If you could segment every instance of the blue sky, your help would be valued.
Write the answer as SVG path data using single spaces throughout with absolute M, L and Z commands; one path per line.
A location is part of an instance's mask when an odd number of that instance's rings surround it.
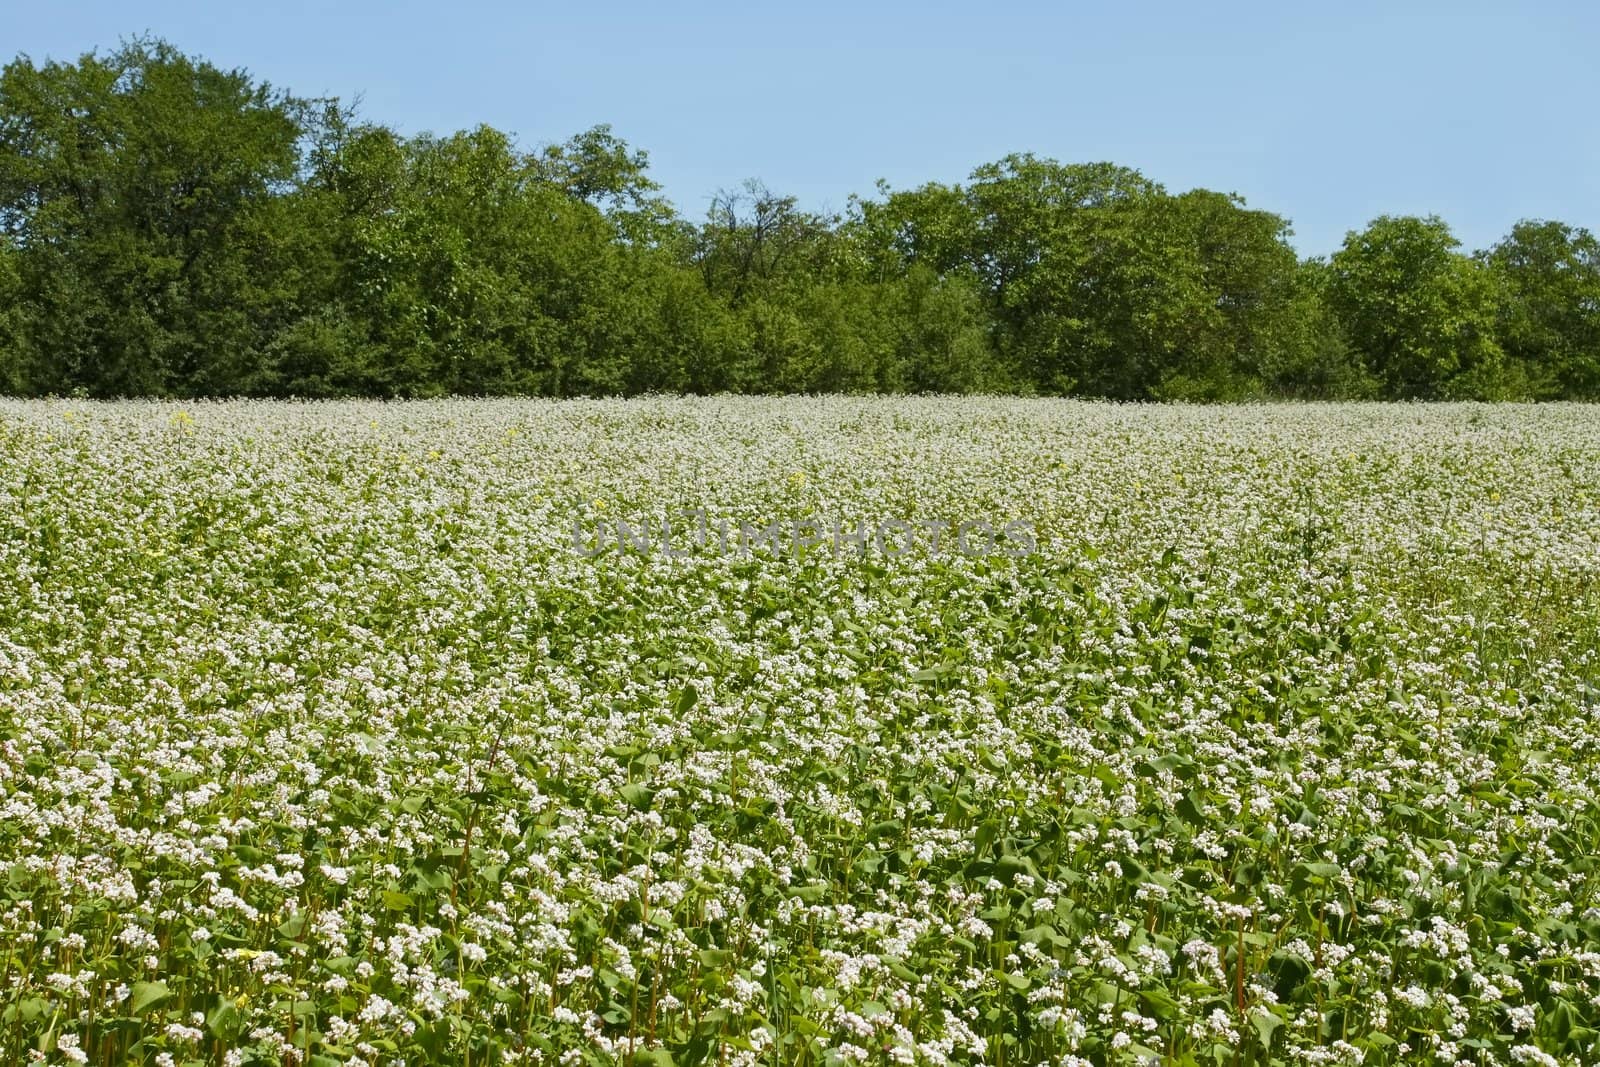
M 0 56 L 66 59 L 144 31 L 298 93 L 361 97 L 361 114 L 411 133 L 493 124 L 531 148 L 600 123 L 651 155 L 652 173 L 684 214 L 699 219 L 714 192 L 754 176 L 812 209 L 843 209 L 851 192 L 870 194 L 878 177 L 897 187 L 964 179 L 974 166 L 1020 150 L 1069 162 L 1107 160 L 1137 168 L 1174 191 L 1200 186 L 1230 192 L 1294 220 L 1296 248 L 1307 255 L 1332 252 L 1350 230 L 1383 213 L 1439 213 L 1470 250 L 1493 244 L 1520 217 L 1556 218 L 1600 231 L 1600 99 L 1593 73 L 1600 32 L 1600 4 L 1570 3 L 1107 4 L 997 3 L 989 14 L 970 3 L 653 4 L 625 2 L 309 3 L 93 2 L 19 3 L 0 13 Z

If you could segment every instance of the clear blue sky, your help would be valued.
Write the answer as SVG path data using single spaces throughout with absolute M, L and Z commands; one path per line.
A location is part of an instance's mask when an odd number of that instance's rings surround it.
M 1174 191 L 1200 186 L 1234 193 L 1294 220 L 1296 246 L 1306 255 L 1331 252 L 1349 230 L 1382 213 L 1439 213 L 1470 250 L 1492 244 L 1520 217 L 1557 218 L 1600 231 L 1600 96 L 1594 74 L 1600 47 L 1600 5 L 1585 2 L 1256 4 L 1252 5 L 1013 3 L 983 15 L 971 2 L 756 4 L 513 2 L 393 3 L 288 0 L 243 4 L 140 0 L 32 3 L 8 0 L 0 17 L 0 55 L 66 59 L 144 31 L 298 93 L 362 97 L 362 114 L 410 133 L 493 124 L 533 148 L 602 122 L 651 156 L 652 172 L 682 212 L 699 219 L 713 192 L 754 176 L 812 209 L 842 209 L 850 192 L 869 193 L 880 176 L 896 187 L 964 179 L 975 165 L 1021 150 L 1068 161 L 1108 160 L 1135 167 Z

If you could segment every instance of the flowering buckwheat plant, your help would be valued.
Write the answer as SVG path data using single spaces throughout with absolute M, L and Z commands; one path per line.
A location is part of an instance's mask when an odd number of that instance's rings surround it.
M 0 403 L 0 1062 L 166 1064 L 1574 1064 L 1600 1062 L 1600 411 L 1574 406 L 1123 407 L 1058 401 L 836 398 L 294 404 Z M 731 527 L 834 514 L 1023 523 L 1037 544 L 1027 553 L 574 552 L 573 525 L 693 509 Z

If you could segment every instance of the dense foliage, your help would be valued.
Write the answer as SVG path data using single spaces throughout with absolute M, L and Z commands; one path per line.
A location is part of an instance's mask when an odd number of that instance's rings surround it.
M 651 392 L 990 391 L 1138 398 L 1600 398 L 1600 257 L 1593 234 L 1556 222 L 1523 222 L 1495 249 L 1467 256 L 1439 218 L 1377 218 L 1328 261 L 1298 259 L 1286 220 L 1210 190 L 1174 194 L 1133 170 L 1108 164 L 1066 164 L 1021 153 L 977 168 L 965 184 L 879 190 L 839 215 L 812 214 L 754 180 L 718 196 L 704 221 L 681 219 L 648 176 L 647 157 L 600 127 L 538 151 L 523 151 L 493 128 L 410 138 L 358 118 L 337 100 L 306 100 L 144 39 L 71 63 L 13 60 L 0 75 L 0 392 L 97 396 L 526 394 L 560 396 Z
M 721 397 L 326 404 L 0 401 L 0 1061 L 111 1064 L 939 1065 L 1578 1065 L 1600 1059 L 1600 421 L 1588 405 L 1123 406 L 1050 399 Z M 819 544 L 694 545 L 692 511 L 717 524 L 1027 521 L 1033 553 Z M 677 553 L 598 544 L 601 530 L 668 517 L 678 524 Z

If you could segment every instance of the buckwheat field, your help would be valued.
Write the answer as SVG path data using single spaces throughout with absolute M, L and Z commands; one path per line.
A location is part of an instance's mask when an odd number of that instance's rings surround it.
M 1600 1060 L 1600 411 L 1576 406 L 1124 407 L 1060 401 L 831 398 L 373 404 L 0 402 L 0 1063 L 189 1064 L 1578 1064 Z

